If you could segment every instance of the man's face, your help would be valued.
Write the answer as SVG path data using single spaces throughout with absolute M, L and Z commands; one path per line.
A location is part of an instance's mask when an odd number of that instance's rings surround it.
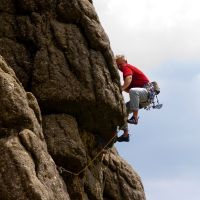
M 126 61 L 122 59 L 117 59 L 116 62 L 119 69 L 123 66 L 122 65 L 126 63 Z

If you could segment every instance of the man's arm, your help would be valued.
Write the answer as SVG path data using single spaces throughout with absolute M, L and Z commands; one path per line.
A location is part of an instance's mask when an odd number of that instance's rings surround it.
M 123 90 L 121 91 L 126 91 L 130 84 L 131 84 L 132 80 L 132 75 L 128 75 L 130 76 L 126 76 L 124 80 L 124 83 L 121 88 Z

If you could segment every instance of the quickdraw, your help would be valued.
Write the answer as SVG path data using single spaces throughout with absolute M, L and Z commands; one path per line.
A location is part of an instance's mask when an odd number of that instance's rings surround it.
M 160 104 L 157 96 L 158 93 L 155 91 L 154 84 L 151 82 L 147 84 L 143 87 L 147 89 L 149 95 L 148 100 L 149 105 L 145 107 L 144 108 L 144 109 L 149 110 L 152 108 L 155 109 L 161 109 L 163 105 L 164 104 Z M 155 96 L 156 98 L 156 103 L 155 100 Z

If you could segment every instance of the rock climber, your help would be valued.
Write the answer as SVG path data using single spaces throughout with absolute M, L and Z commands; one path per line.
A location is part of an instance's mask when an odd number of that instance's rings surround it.
M 121 87 L 122 91 L 129 93 L 130 99 L 130 101 L 126 103 L 127 110 L 127 114 L 133 113 L 132 117 L 126 121 L 129 123 L 132 124 L 138 124 L 138 118 L 139 120 L 138 113 L 139 109 L 148 106 L 149 102 L 148 103 L 149 94 L 145 86 L 146 85 L 150 82 L 147 76 L 139 69 L 127 63 L 127 61 L 124 55 L 117 55 L 115 59 L 119 70 L 123 73 L 123 77 L 124 81 L 123 85 Z M 121 136 L 117 138 L 118 143 L 119 142 L 123 142 L 123 141 L 127 142 L 129 141 L 129 137 L 128 128 L 126 124 L 123 128 L 124 132 Z

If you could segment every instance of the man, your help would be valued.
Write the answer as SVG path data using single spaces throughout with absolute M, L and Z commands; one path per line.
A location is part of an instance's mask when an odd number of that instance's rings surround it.
M 130 101 L 126 104 L 127 110 L 127 114 L 133 113 L 133 115 L 129 120 L 128 118 L 127 122 L 133 124 L 138 124 L 138 113 L 139 109 L 145 107 L 149 105 L 148 98 L 149 95 L 147 90 L 144 86 L 150 82 L 146 75 L 140 70 L 134 66 L 131 65 L 127 63 L 127 61 L 123 55 L 117 55 L 116 58 L 116 62 L 119 70 L 123 73 L 124 83 L 121 87 L 122 91 L 128 92 L 130 97 Z M 125 124 L 124 133 L 124 134 L 119 137 L 118 137 L 117 141 L 121 142 L 124 141 L 128 142 L 129 140 L 129 135 L 128 130 L 126 125 Z

